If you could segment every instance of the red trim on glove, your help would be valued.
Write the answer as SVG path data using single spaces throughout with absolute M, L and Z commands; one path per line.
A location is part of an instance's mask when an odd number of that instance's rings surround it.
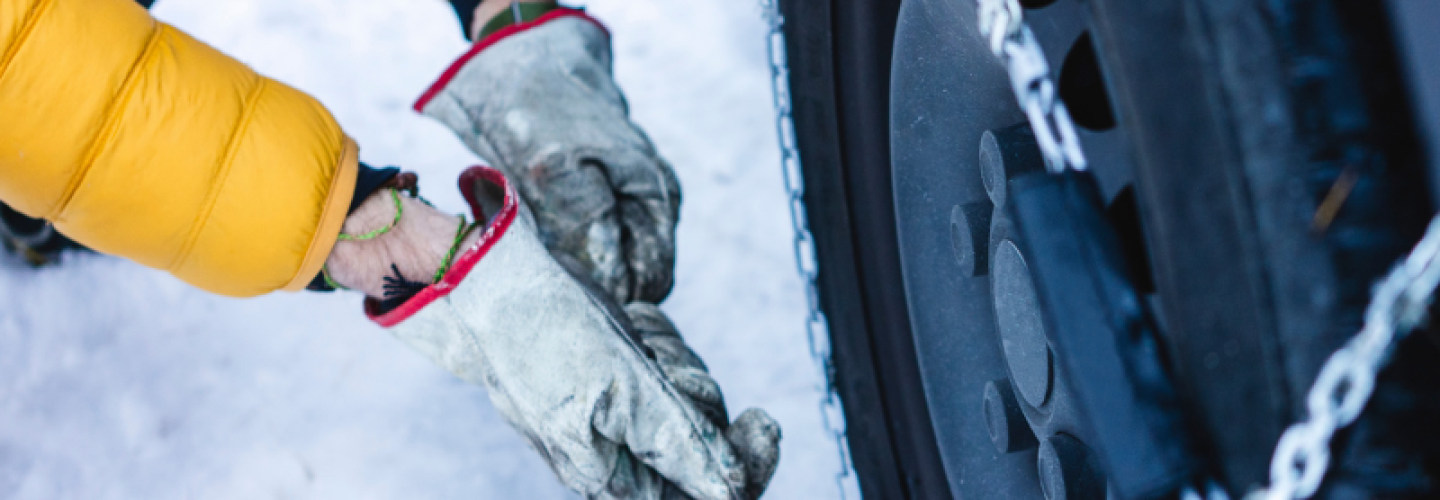
M 508 37 L 541 25 L 553 20 L 565 17 L 577 17 L 589 21 L 598 27 L 609 36 L 609 32 L 605 26 L 582 10 L 565 8 L 561 8 L 545 14 L 532 21 L 508 26 L 497 31 L 475 43 L 472 48 L 450 65 L 444 73 L 427 90 L 416 102 L 413 107 L 416 112 L 423 113 L 424 108 L 436 97 L 471 59 L 490 46 Z
M 463 196 L 470 205 L 475 220 L 483 220 L 484 214 L 474 195 L 475 183 L 489 181 L 504 188 L 505 196 L 503 207 L 487 225 L 479 240 L 471 247 L 459 255 L 439 282 L 425 288 L 397 308 L 377 316 L 378 302 L 368 297 L 365 302 L 365 313 L 370 319 L 386 329 L 404 321 L 436 300 L 445 297 L 454 290 L 473 268 L 505 234 L 518 213 L 518 198 L 511 184 L 498 170 L 483 166 L 473 166 L 463 172 L 459 179 L 459 186 Z

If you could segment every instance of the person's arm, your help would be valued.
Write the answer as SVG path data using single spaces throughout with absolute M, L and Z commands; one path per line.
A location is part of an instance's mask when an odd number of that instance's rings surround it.
M 132 0 L 0 0 L 0 117 L 0 198 L 24 214 L 50 220 L 65 234 L 99 251 L 119 255 L 168 272 L 201 288 L 224 295 L 247 296 L 306 287 L 319 272 L 348 213 L 358 176 L 357 148 L 321 104 L 299 91 L 259 75 L 235 60 L 156 20 Z
M 557 1 L 551 0 L 448 0 L 456 13 L 466 40 L 476 41 L 480 40 L 500 26 L 520 23 L 533 17 L 526 15 L 538 5 L 526 5 L 531 4 L 545 5 L 553 7 L 557 6 Z M 519 14 L 521 19 L 506 19 L 500 15 L 506 13 Z

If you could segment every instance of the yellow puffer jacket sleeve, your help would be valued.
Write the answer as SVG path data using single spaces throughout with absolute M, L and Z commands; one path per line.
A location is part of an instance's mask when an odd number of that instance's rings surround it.
M 51 220 L 61 232 L 93 248 L 163 270 L 205 290 L 231 296 L 253 296 L 281 289 L 300 290 L 316 275 L 331 250 L 353 195 L 358 151 L 333 118 L 314 98 L 258 74 L 235 60 L 154 19 L 132 0 L 0 0 L 0 198 L 24 214 Z

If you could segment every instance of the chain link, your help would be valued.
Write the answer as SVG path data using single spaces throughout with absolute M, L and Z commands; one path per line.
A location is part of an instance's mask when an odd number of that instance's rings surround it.
M 1057 90 L 1044 54 L 1028 25 L 1024 21 L 1022 8 L 1017 0 L 977 0 L 981 34 L 989 40 L 991 50 L 1007 69 L 1013 91 L 1034 133 L 1048 169 L 1051 173 L 1060 173 L 1068 169 L 1082 171 L 1087 170 L 1087 162 L 1075 131 L 1075 126 L 1064 103 L 1058 99 Z
M 1356 421 L 1373 392 L 1378 372 L 1382 369 L 1398 341 L 1425 321 L 1440 280 L 1440 216 L 1432 221 L 1425 236 L 1408 257 L 1375 287 L 1362 330 L 1326 361 L 1306 398 L 1308 418 L 1287 428 L 1279 441 L 1270 467 L 1271 485 L 1248 494 L 1246 500 L 1284 500 L 1309 498 L 1318 490 L 1330 463 L 1330 441 L 1337 431 Z M 1086 162 L 1067 109 L 1056 97 L 1055 88 L 1044 54 L 1024 19 L 1018 0 L 977 0 L 981 34 L 990 42 L 990 49 L 1006 67 L 1012 88 L 1034 132 L 1050 172 L 1059 173 L 1067 169 L 1086 170 Z M 1212 481 L 1207 481 L 1204 495 L 1189 487 L 1180 493 L 1184 499 L 1223 500 L 1228 495 Z
M 1409 255 L 1376 286 L 1361 331 L 1326 361 L 1307 396 L 1307 420 L 1294 424 L 1283 433 L 1271 462 L 1269 487 L 1252 492 L 1246 499 L 1265 500 L 1308 499 L 1317 491 L 1329 466 L 1330 456 L 1329 444 L 1335 433 L 1357 420 L 1373 392 L 1378 372 L 1384 367 L 1398 342 L 1428 319 L 1428 310 L 1440 281 L 1440 216 L 1432 220 L 1425 235 Z
M 832 361 L 828 323 L 821 309 L 817 280 L 819 272 L 814 239 L 809 227 L 804 202 L 804 181 L 792 115 L 792 103 L 789 86 L 789 70 L 783 30 L 784 19 L 779 11 L 778 0 L 759 0 L 770 29 L 767 37 L 768 61 L 770 66 L 783 174 L 794 235 L 793 249 L 799 274 L 803 282 L 807 306 L 806 329 L 811 357 L 823 373 L 825 394 L 819 403 L 824 431 L 835 441 L 839 455 L 839 470 L 835 477 L 840 499 L 844 499 L 847 491 L 856 481 L 845 435 L 845 420 L 835 383 L 835 368 Z

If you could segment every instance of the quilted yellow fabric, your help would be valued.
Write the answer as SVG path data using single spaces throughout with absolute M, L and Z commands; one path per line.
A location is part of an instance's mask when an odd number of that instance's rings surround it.
M 0 198 L 24 214 L 51 220 L 61 232 L 101 252 L 122 256 L 170 273 L 205 290 L 231 296 L 253 296 L 277 290 L 300 290 L 315 276 L 331 250 L 353 194 L 358 150 L 323 106 L 305 94 L 256 73 L 244 65 L 168 25 L 156 21 L 132 0 L 0 0 Z

